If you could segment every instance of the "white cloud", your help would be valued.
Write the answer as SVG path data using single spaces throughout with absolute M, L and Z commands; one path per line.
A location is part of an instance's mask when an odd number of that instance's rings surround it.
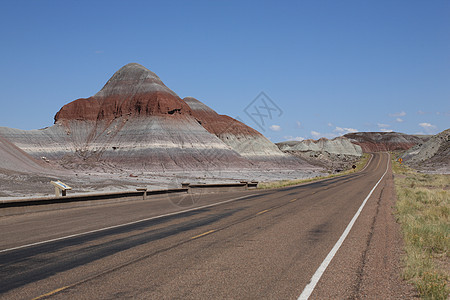
M 273 131 L 281 131 L 281 126 L 277 125 L 271 125 L 269 128 Z
M 316 131 L 312 131 L 310 132 L 312 136 L 316 138 L 320 137 L 321 134 L 319 134 L 321 133 Z
M 102 50 L 99 50 L 95 51 L 95 54 L 102 54 L 105 52 Z
M 438 115 L 444 112 L 440 112 L 424 111 L 420 110 L 416 112 L 418 113 L 416 114 L 423 115 L 429 115 L 436 114 Z
M 388 115 L 391 117 L 401 117 L 406 115 L 406 112 L 402 111 L 401 112 L 390 114 Z
M 436 129 L 437 129 L 437 126 L 434 125 L 430 123 L 424 122 L 422 123 L 417 124 L 421 127 L 422 127 L 426 134 L 434 134 Z
M 404 120 L 400 118 L 396 118 L 396 122 L 401 123 L 404 121 Z
M 358 130 L 353 128 L 347 128 L 337 127 L 332 131 L 337 132 L 341 134 L 344 134 L 358 132 Z
M 436 126 L 429 123 L 419 123 L 419 127 L 420 126 L 425 129 L 428 130 L 435 129 L 436 127 Z
M 380 128 L 386 128 L 391 126 L 388 124 L 379 123 L 376 125 Z
M 304 137 L 300 137 L 296 136 L 298 137 L 288 136 L 284 136 L 283 138 L 288 141 L 302 141 L 306 139 Z
M 301 122 L 300 121 L 296 121 L 296 124 L 299 129 L 301 126 Z
M 393 130 L 391 129 L 390 129 L 383 128 L 379 130 L 382 132 L 393 132 Z
M 330 127 L 333 127 L 333 125 L 330 121 L 327 125 Z

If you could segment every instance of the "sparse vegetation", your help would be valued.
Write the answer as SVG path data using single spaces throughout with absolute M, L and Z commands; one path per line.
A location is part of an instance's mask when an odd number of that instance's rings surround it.
M 405 279 L 415 284 L 422 299 L 448 299 L 449 293 L 449 246 L 450 242 L 449 238 L 450 228 L 449 216 L 450 210 L 450 175 L 424 174 L 419 173 L 393 160 L 393 170 L 395 174 L 395 183 L 397 195 L 396 214 L 401 227 L 405 243 L 405 267 L 403 273 Z
M 348 170 L 338 173 L 325 176 L 321 176 L 312 178 L 305 179 L 291 180 L 286 180 L 267 182 L 261 182 L 258 186 L 258 188 L 265 189 L 279 188 L 289 186 L 320 180 L 353 173 L 362 170 L 367 163 L 371 155 L 365 153 L 360 160 L 356 164 L 356 168 Z

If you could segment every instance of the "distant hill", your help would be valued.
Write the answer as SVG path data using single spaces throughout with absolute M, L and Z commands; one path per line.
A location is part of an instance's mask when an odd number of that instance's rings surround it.
M 416 168 L 427 171 L 450 174 L 450 128 L 440 133 L 429 138 L 426 142 L 416 145 L 404 153 L 402 157 L 406 163 Z
M 395 151 L 396 150 L 407 150 L 415 145 L 423 143 L 423 139 L 417 136 L 394 132 L 358 132 L 354 133 L 348 133 L 343 136 L 347 138 L 352 142 L 362 147 L 363 152 Z
M 292 154 L 302 158 L 313 164 L 326 168 L 332 171 L 339 171 L 350 168 L 363 154 L 362 150 L 360 146 L 352 143 L 350 140 L 345 137 L 338 137 L 331 140 L 324 138 L 317 140 L 289 141 L 278 143 L 276 144 L 283 152 Z

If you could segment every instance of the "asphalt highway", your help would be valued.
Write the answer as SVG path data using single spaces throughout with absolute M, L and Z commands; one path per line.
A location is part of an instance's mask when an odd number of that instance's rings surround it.
M 366 198 L 368 208 L 364 207 L 329 267 L 312 291 L 311 299 L 327 299 L 331 290 L 344 298 L 354 296 L 361 270 L 361 259 L 367 252 L 367 237 L 373 234 L 371 224 L 383 194 L 386 178 L 381 179 L 389 168 L 389 156 L 385 153 L 375 153 L 366 168 L 360 172 L 302 185 L 278 189 L 202 195 L 195 199 L 188 199 L 181 195 L 162 196 L 149 201 L 138 201 L 26 214 L 1 218 L 0 261 L 0 298 L 9 299 L 113 299 L 122 298 L 154 299 L 297 299 L 340 238 Z M 338 279 L 340 273 L 346 278 Z

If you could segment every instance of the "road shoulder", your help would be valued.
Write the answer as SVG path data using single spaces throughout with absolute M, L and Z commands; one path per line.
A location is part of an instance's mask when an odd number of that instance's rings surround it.
M 377 299 L 409 299 L 418 297 L 414 287 L 406 282 L 401 277 L 403 243 L 399 225 L 396 221 L 394 214 L 395 203 L 396 199 L 392 171 L 389 170 L 385 178 L 369 200 L 351 232 L 329 266 L 312 295 L 311 299 L 358 299 L 362 298 Z

